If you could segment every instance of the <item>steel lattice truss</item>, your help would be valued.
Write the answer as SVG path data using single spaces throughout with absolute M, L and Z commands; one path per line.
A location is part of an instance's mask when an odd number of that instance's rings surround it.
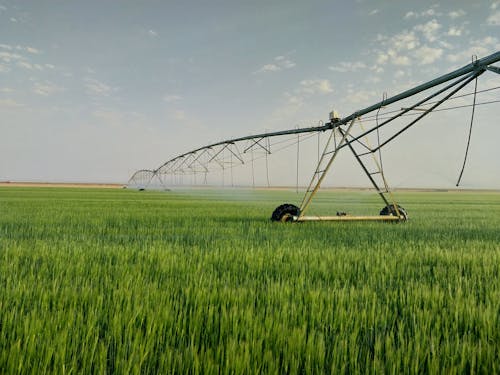
M 167 177 L 193 175 L 199 176 L 199 181 L 203 181 L 208 173 L 217 170 L 231 169 L 248 163 L 257 158 L 266 158 L 282 149 L 293 146 L 298 142 L 320 132 L 328 133 L 328 139 L 305 194 L 298 216 L 302 217 L 311 200 L 339 152 L 343 150 L 350 150 L 376 190 L 387 205 L 393 204 L 383 171 L 380 151 L 391 142 L 430 114 L 472 105 L 465 101 L 469 95 L 473 100 L 473 108 L 478 105 L 498 103 L 497 99 L 488 96 L 482 101 L 477 100 L 478 94 L 491 95 L 492 90 L 500 87 L 477 91 L 477 79 L 486 72 L 500 74 L 500 68 L 492 65 L 500 60 L 500 51 L 481 59 L 475 59 L 468 65 L 391 97 L 383 97 L 381 101 L 366 108 L 357 111 L 344 118 L 337 118 L 331 115 L 328 122 L 318 126 L 245 136 L 227 140 L 204 146 L 177 156 L 167 161 L 155 169 L 145 169 L 135 172 L 128 182 L 128 186 L 145 190 L 155 178 L 165 187 Z M 467 86 L 470 91 L 466 94 L 462 93 Z M 471 86 L 475 91 L 470 92 Z

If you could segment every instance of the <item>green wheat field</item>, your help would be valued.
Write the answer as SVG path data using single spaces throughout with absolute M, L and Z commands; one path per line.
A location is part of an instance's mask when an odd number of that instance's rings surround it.
M 113 374 L 191 374 L 448 373 L 500 374 L 500 192 L 397 192 L 398 201 L 409 212 L 410 220 L 405 223 L 272 223 L 269 219 L 274 208 L 282 203 L 300 203 L 301 195 L 291 191 L 226 189 L 159 192 L 107 189 L 35 188 L 6 187 L 0 189 L 0 374 Z M 337 210 L 376 215 L 383 206 L 376 194 L 360 191 L 330 191 L 319 194 L 314 211 L 334 214 Z

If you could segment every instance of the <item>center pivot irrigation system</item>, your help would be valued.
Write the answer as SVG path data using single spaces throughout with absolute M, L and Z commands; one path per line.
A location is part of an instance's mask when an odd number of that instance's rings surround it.
M 408 217 L 406 210 L 395 201 L 384 174 L 381 149 L 430 114 L 442 111 L 468 107 L 472 108 L 467 146 L 461 172 L 457 182 L 458 187 L 466 163 L 475 108 L 480 105 L 499 103 L 500 100 L 489 99 L 480 103 L 477 99 L 480 94 L 490 94 L 500 86 L 478 90 L 478 78 L 487 71 L 500 74 L 500 68 L 492 65 L 500 60 L 500 51 L 481 59 L 473 58 L 471 63 L 461 68 L 391 97 L 384 96 L 381 101 L 341 119 L 335 111 L 330 113 L 328 122 L 315 127 L 307 127 L 240 137 L 207 145 L 175 157 L 162 164 L 159 168 L 152 170 L 145 169 L 134 172 L 127 185 L 142 190 L 148 188 L 153 180 L 157 180 L 165 187 L 166 178 L 181 178 L 186 175 L 203 176 L 206 182 L 207 173 L 216 169 L 221 170 L 230 169 L 232 178 L 233 167 L 244 165 L 250 159 L 253 173 L 254 152 L 263 152 L 267 166 L 267 155 L 297 144 L 297 177 L 298 175 L 298 142 L 315 134 L 328 133 L 327 139 L 322 153 L 318 155 L 317 165 L 300 205 L 284 204 L 277 207 L 272 214 L 271 220 L 286 222 L 376 220 L 385 221 L 405 221 Z M 349 150 L 386 206 L 375 216 L 351 216 L 341 212 L 331 216 L 305 216 L 311 203 L 341 150 Z M 460 91 L 473 82 L 473 91 L 465 94 Z M 472 104 L 463 104 L 467 96 L 472 96 Z M 286 140 L 271 143 L 273 138 Z M 443 106 L 444 102 L 454 103 L 447 107 Z M 290 143 L 294 138 L 298 141 Z

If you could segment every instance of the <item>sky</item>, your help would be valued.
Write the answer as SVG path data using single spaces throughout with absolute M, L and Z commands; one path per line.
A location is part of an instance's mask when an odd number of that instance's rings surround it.
M 500 50 L 500 0 L 417 1 L 376 0 L 306 1 L 286 0 L 270 1 L 188 0 L 182 1 L 0 0 L 0 181 L 126 182 L 136 169 L 157 167 L 176 155 L 220 140 L 268 131 L 289 129 L 328 120 L 328 112 L 334 108 L 344 116 L 379 101 L 385 92 L 390 96 L 470 63 L 473 54 L 480 58 Z M 397 186 L 450 186 L 457 175 L 465 145 L 468 120 L 461 115 L 449 121 L 461 126 L 443 129 L 437 141 L 419 133 L 400 142 L 412 146 L 391 159 Z M 500 139 L 500 107 L 498 103 L 479 109 L 471 146 L 471 167 L 464 177 L 465 187 L 500 188 L 500 154 L 496 139 Z M 480 80 L 480 88 L 500 86 L 500 76 L 486 72 Z M 498 89 L 487 98 L 500 99 Z

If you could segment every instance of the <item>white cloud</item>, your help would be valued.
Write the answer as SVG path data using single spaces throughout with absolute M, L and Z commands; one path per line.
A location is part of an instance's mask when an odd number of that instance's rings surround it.
M 60 92 L 64 91 L 65 90 L 61 87 L 49 81 L 44 81 L 46 82 L 35 82 L 32 92 L 42 96 L 47 96 Z
M 410 64 L 410 60 L 408 56 L 405 56 L 400 55 L 396 56 L 391 60 L 394 65 L 403 65 L 405 66 Z
M 288 114 L 295 112 L 298 108 L 302 107 L 305 103 L 306 99 L 315 95 L 324 95 L 334 92 L 330 81 L 326 79 L 306 79 L 299 82 L 299 87 L 295 88 L 292 92 L 285 92 L 284 95 L 286 99 L 286 106 L 275 112 L 281 115 L 277 117 L 282 117 L 283 113 L 288 111 Z
M 490 8 L 493 10 L 497 9 L 500 5 L 500 1 L 495 1 L 491 4 Z
M 356 61 L 358 62 L 341 62 L 338 64 L 334 66 L 330 66 L 329 69 L 333 71 L 345 73 L 343 72 L 355 72 L 362 69 L 366 69 L 367 68 L 366 64 L 360 61 Z
M 426 65 L 434 63 L 437 60 L 442 56 L 443 52 L 443 50 L 439 48 L 434 48 L 426 46 L 421 47 L 415 51 L 415 55 L 417 59 L 418 58 L 421 65 Z
M 459 63 L 471 62 L 471 56 L 475 55 L 479 58 L 481 58 L 491 54 L 492 51 L 500 49 L 500 43 L 499 39 L 491 36 L 487 36 L 481 39 L 476 39 L 469 41 L 469 46 L 460 50 L 460 51 L 454 54 L 448 54 L 446 58 L 450 62 L 454 63 L 461 62 Z
M 448 42 L 443 39 L 440 39 L 438 43 L 440 47 L 450 50 L 454 49 L 455 48 L 454 44 Z M 468 33 L 466 32 L 465 32 L 466 34 Z
M 369 68 L 377 73 L 382 73 L 384 65 L 389 63 L 398 66 L 403 66 L 410 65 L 411 63 L 412 52 L 416 50 L 421 45 L 421 41 L 414 30 L 409 31 L 405 30 L 391 37 L 377 35 L 377 45 L 382 46 L 373 52 L 376 57 L 376 65 Z
M 150 37 L 154 37 L 153 38 L 158 36 L 158 33 L 155 31 L 150 29 L 149 31 L 148 29 L 148 34 Z
M 39 54 L 40 52 L 39 50 L 33 47 L 31 47 L 27 46 L 26 48 L 25 46 L 25 50 L 30 53 L 35 54 Z
M 7 109 L 9 109 L 23 107 L 23 105 L 19 103 L 12 99 L 0 99 L 0 108 Z
M 302 80 L 300 83 L 301 87 L 298 92 L 309 94 L 317 94 L 315 93 L 325 94 L 333 92 L 330 81 L 326 79 L 311 79 L 307 80 Z
M 97 80 L 95 79 L 87 78 L 86 77 L 84 86 L 86 87 L 88 95 L 89 94 L 94 94 L 100 96 L 108 96 L 114 91 L 112 87 Z
M 25 68 L 29 70 L 34 70 L 35 68 L 33 64 L 32 66 L 32 64 L 25 61 L 21 61 L 17 62 L 17 65 L 21 67 Z
M 410 11 L 405 14 L 404 19 L 408 19 L 415 18 L 418 16 L 415 12 L 411 11 Z
M 499 41 L 497 38 L 491 36 L 487 36 L 482 39 L 474 41 L 472 42 L 475 44 L 480 44 L 485 46 L 489 46 L 492 48 L 496 48 L 496 49 L 500 48 Z
M 273 62 L 263 65 L 261 68 L 254 72 L 254 74 L 261 73 L 271 72 L 275 72 L 280 71 L 284 69 L 288 69 L 292 68 L 296 66 L 296 63 L 289 59 L 284 56 L 279 56 L 275 57 Z
M 456 19 L 462 17 L 466 15 L 466 12 L 464 10 L 460 9 L 457 10 L 453 11 L 452 11 L 448 13 L 448 16 L 453 19 Z
M 33 64 L 26 61 L 18 61 L 16 65 L 23 68 L 30 70 L 36 70 L 43 71 L 44 69 L 44 67 L 42 65 L 38 64 Z
M 453 46 L 441 37 L 441 33 L 439 32 L 442 27 L 435 18 L 425 23 L 414 26 L 412 30 L 405 30 L 391 37 L 378 37 L 380 48 L 373 51 L 376 57 L 376 63 L 375 67 L 380 68 L 387 64 L 398 66 L 407 66 L 413 63 L 425 65 L 431 64 L 442 56 L 445 48 L 451 49 Z M 451 27 L 448 31 L 448 36 L 457 36 L 462 35 L 462 28 L 458 27 Z M 434 42 L 429 45 L 423 45 L 424 40 L 430 42 Z M 427 11 L 425 14 L 429 16 L 432 12 Z
M 12 17 L 11 16 L 10 21 L 15 23 L 19 21 L 15 18 L 13 17 Z
M 437 34 L 439 30 L 442 26 L 438 23 L 436 19 L 434 19 L 424 24 L 417 25 L 413 28 L 417 31 L 421 32 L 426 39 L 430 42 L 433 42 L 437 40 Z
M 3 73 L 1 72 L 5 73 L 10 71 L 10 70 L 6 65 L 0 64 L 0 73 Z
M 397 50 L 411 50 L 417 47 L 420 43 L 418 38 L 413 31 L 409 32 L 408 31 L 404 31 L 398 34 L 391 38 L 391 46 Z
M 408 56 L 400 54 L 395 50 L 393 49 L 389 49 L 386 53 L 380 52 L 377 58 L 377 64 L 382 65 L 387 63 L 391 63 L 395 65 L 409 65 L 410 63 L 410 59 Z
M 491 36 L 487 36 L 480 39 L 476 39 L 469 41 L 469 46 L 461 49 L 460 51 L 455 54 L 447 54 L 447 60 L 454 63 L 458 62 L 462 63 L 471 61 L 471 56 L 476 55 L 479 59 L 490 54 L 492 50 L 496 50 L 500 49 L 500 43 L 499 39 Z
M 382 65 L 388 62 L 389 58 L 389 56 L 387 54 L 383 53 L 379 53 L 377 59 L 377 64 Z
M 281 65 L 283 68 L 288 69 L 292 68 L 296 66 L 296 63 L 292 62 L 294 61 L 288 60 L 284 60 Z
M 8 47 L 9 50 L 13 50 L 14 49 L 18 51 L 22 51 L 31 53 L 32 54 L 40 54 L 41 52 L 41 51 L 35 48 L 30 46 L 26 46 L 16 45 L 15 47 L 7 45 L 3 45 L 7 47 Z
M 287 97 L 289 105 L 290 104 L 299 107 L 303 105 L 304 103 L 304 101 L 302 97 L 298 95 L 294 95 L 289 93 L 285 93 L 285 97 Z
M 443 15 L 435 9 L 439 6 L 435 5 L 430 8 L 421 12 L 411 11 L 409 11 L 405 14 L 404 19 L 420 18 L 425 17 L 435 17 Z
M 163 98 L 164 101 L 168 103 L 169 103 L 181 100 L 183 99 L 183 97 L 179 95 L 175 95 L 175 94 L 173 95 L 165 95 Z
M 384 68 L 378 65 L 374 65 L 370 67 L 370 71 L 371 71 L 375 73 L 379 74 L 384 72 Z
M 8 63 L 14 60 L 24 60 L 26 59 L 22 56 L 18 54 L 9 52 L 0 52 L 0 60 L 2 60 L 7 63 Z
M 422 12 L 421 15 L 423 17 L 431 17 L 440 16 L 441 14 L 434 9 L 436 8 L 431 8 L 427 10 Z
M 500 26 L 500 11 L 497 11 L 489 16 L 487 19 L 487 24 L 493 26 Z
M 447 33 L 448 36 L 461 36 L 462 34 L 462 30 L 460 28 L 454 27 L 452 27 L 454 26 L 450 27 Z
M 378 14 L 380 12 L 379 9 L 375 9 L 373 10 L 368 14 L 371 16 Z
M 346 98 L 347 102 L 349 102 L 355 104 L 364 103 L 368 103 L 373 102 L 378 96 L 380 94 L 374 91 L 362 90 L 352 90 L 352 89 L 348 91 L 348 94 Z
M 43 65 L 31 63 L 28 58 L 23 55 L 23 53 L 35 54 L 39 54 L 41 52 L 37 49 L 29 46 L 25 47 L 20 45 L 14 46 L 6 44 L 0 44 L 0 62 L 4 63 L 4 67 L 1 71 L 6 72 L 4 71 L 10 70 L 11 66 L 5 66 L 6 65 L 14 64 L 22 68 L 30 70 L 37 70 L 41 71 L 45 69 Z
M 281 70 L 281 69 L 278 65 L 274 64 L 265 64 L 265 65 L 260 68 L 260 69 L 256 71 L 256 73 L 267 72 L 273 72 Z

